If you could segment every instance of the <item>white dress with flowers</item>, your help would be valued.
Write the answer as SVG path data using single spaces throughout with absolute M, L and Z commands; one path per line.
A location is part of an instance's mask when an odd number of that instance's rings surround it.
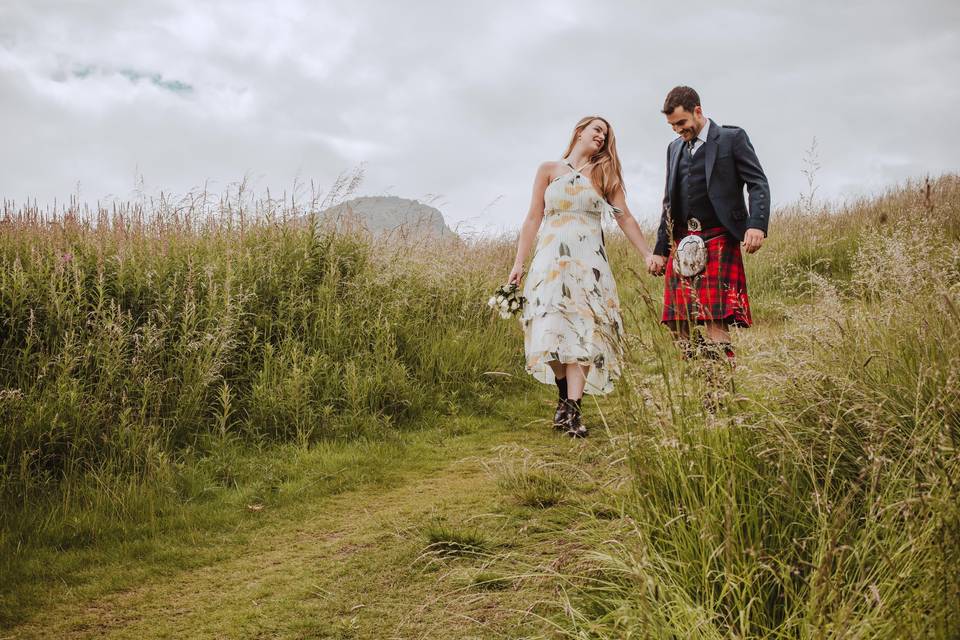
M 604 246 L 601 223 L 604 214 L 619 214 L 620 210 L 612 206 L 593 188 L 588 177 L 564 160 L 571 171 L 550 183 L 545 190 L 545 211 L 534 256 L 522 290 L 526 301 L 521 317 L 525 343 L 526 369 L 540 382 L 554 384 L 554 376 L 548 362 L 577 363 L 590 366 L 585 387 L 585 393 L 606 394 L 613 390 L 613 382 L 619 378 L 622 349 L 622 326 L 617 291 Z

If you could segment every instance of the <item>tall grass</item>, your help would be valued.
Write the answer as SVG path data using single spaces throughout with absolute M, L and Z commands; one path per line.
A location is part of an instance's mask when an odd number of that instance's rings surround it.
M 629 426 L 631 490 L 624 500 L 618 537 L 592 552 L 565 607 L 570 637 L 615 638 L 960 638 L 960 179 L 947 176 L 935 182 L 927 195 L 914 185 L 833 213 L 775 219 L 771 241 L 752 264 L 750 286 L 781 305 L 782 322 L 763 324 L 740 336 L 741 358 L 736 374 L 709 368 L 704 363 L 679 361 L 655 326 L 655 318 L 637 305 L 634 346 L 620 420 Z M 777 290 L 778 278 L 804 288 Z
M 493 319 L 483 301 L 505 272 L 509 248 L 497 242 L 402 243 L 339 232 L 312 224 L 316 203 L 306 206 L 247 198 L 240 192 L 210 203 L 208 199 L 133 203 L 91 210 L 74 203 L 58 211 L 6 204 L 0 222 L 0 502 L 0 524 L 7 526 L 44 497 L 59 496 L 66 511 L 83 509 L 71 503 L 71 485 L 91 479 L 121 478 L 142 486 L 167 483 L 176 462 L 211 450 L 228 440 L 243 446 L 377 436 L 432 415 L 488 405 L 505 378 L 482 375 L 487 371 L 516 372 L 520 361 L 512 338 L 517 327 Z
M 762 251 L 746 260 L 749 290 L 760 321 L 784 320 L 784 306 L 809 300 L 818 293 L 817 282 L 825 280 L 847 293 L 855 268 L 853 262 L 863 238 L 875 233 L 886 233 L 897 226 L 906 224 L 921 227 L 937 225 L 941 242 L 950 243 L 960 238 L 960 216 L 948 212 L 956 205 L 958 187 L 955 177 L 948 176 L 935 181 L 912 181 L 901 187 L 891 187 L 878 197 L 862 198 L 833 208 L 827 203 L 806 202 L 788 206 L 776 212 L 776 219 Z
M 616 444 L 625 448 L 630 489 L 617 504 L 596 504 L 582 514 L 578 528 L 593 549 L 563 593 L 564 629 L 572 637 L 728 638 L 954 638 L 960 630 L 960 178 L 946 175 L 929 186 L 914 184 L 834 210 L 803 207 L 778 212 L 762 252 L 745 260 L 757 327 L 738 335 L 739 363 L 736 373 L 681 360 L 659 322 L 661 281 L 629 275 L 639 264 L 623 239 L 614 235 L 608 246 L 627 321 L 629 358 L 615 401 L 604 406 Z M 60 213 L 5 205 L 0 237 L 0 571 L 33 542 L 61 547 L 92 544 L 108 513 L 122 523 L 160 517 L 165 504 L 196 499 L 210 481 L 228 485 L 250 477 L 251 452 L 289 444 L 304 453 L 317 440 L 378 437 L 460 408 L 489 409 L 501 391 L 525 384 L 517 326 L 492 319 L 483 301 L 506 272 L 514 248 L 510 239 L 436 245 L 389 242 L 317 228 L 308 218 L 318 205 L 245 200 L 239 193 L 209 205 L 207 199 L 133 204 L 89 211 L 72 204 Z M 517 503 L 544 509 L 577 499 L 561 477 L 542 469 L 521 469 L 502 481 Z M 432 544 L 449 539 L 449 533 L 426 532 Z M 276 482 L 264 477 L 255 491 L 269 492 Z M 589 538 L 590 518 L 603 537 Z

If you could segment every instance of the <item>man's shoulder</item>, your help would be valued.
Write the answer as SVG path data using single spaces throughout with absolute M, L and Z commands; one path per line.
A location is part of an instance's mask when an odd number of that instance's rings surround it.
M 720 126 L 721 132 L 729 135 L 736 135 L 740 132 L 745 130 L 743 128 L 735 125 L 727 125 L 725 124 Z
M 733 125 L 721 125 L 719 128 L 719 132 L 721 137 L 729 140 L 733 140 L 739 137 L 747 135 L 745 130 L 741 127 Z

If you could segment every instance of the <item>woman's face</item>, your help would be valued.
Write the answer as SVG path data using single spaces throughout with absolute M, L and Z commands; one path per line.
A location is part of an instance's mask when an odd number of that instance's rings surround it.
M 579 138 L 580 144 L 590 149 L 595 153 L 601 150 L 604 146 L 606 140 L 608 127 L 602 119 L 594 119 L 587 125 L 581 133 Z

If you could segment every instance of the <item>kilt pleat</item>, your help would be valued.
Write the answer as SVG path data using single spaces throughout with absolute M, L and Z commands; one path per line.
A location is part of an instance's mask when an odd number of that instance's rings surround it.
M 675 273 L 673 266 L 673 251 L 667 263 L 662 323 L 722 321 L 735 326 L 749 327 L 752 323 L 744 269 L 739 242 L 721 226 L 699 231 L 688 231 L 687 235 L 701 235 L 704 239 L 707 251 L 706 267 L 699 275 L 686 278 Z

